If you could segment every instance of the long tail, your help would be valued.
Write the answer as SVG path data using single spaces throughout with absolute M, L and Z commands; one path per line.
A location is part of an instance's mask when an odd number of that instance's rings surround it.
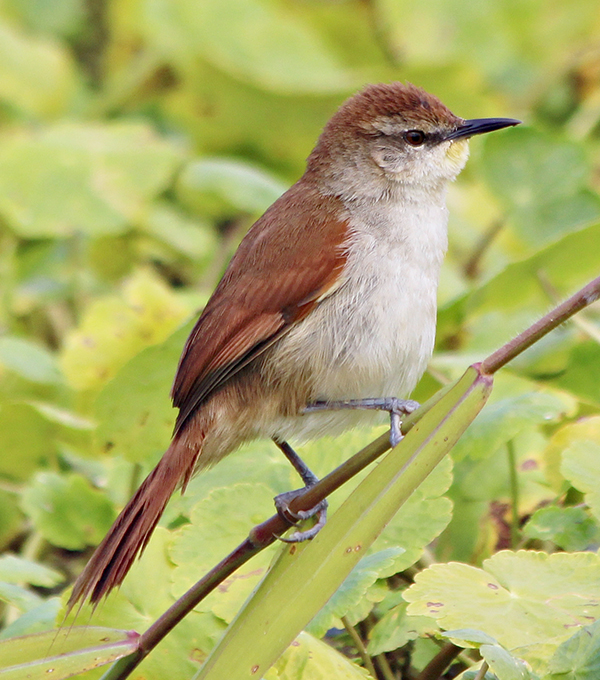
M 78 601 L 83 603 L 88 598 L 94 605 L 115 587 L 121 584 L 137 556 L 143 551 L 171 496 L 180 483 L 185 487 L 193 472 L 198 453 L 185 448 L 175 439 L 156 467 L 143 482 L 135 494 L 122 511 L 74 584 L 73 590 L 67 605 L 67 615 Z

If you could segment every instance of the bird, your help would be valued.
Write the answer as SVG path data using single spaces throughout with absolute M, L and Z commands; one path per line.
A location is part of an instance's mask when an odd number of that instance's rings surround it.
M 75 583 L 66 609 L 87 601 L 96 604 L 123 580 L 137 556 L 144 550 L 171 496 L 179 488 L 183 493 L 193 475 L 214 464 L 248 440 L 271 438 L 299 471 L 307 487 L 317 481 L 287 442 L 336 434 L 367 420 L 377 409 L 390 412 L 392 445 L 400 441 L 400 418 L 419 405 L 407 398 L 426 368 L 434 346 L 439 272 L 447 246 L 447 188 L 467 162 L 469 137 L 520 124 L 513 118 L 463 119 L 453 114 L 437 97 L 408 82 L 369 84 L 342 104 L 326 124 L 307 160 L 305 172 L 253 225 L 242 240 L 183 348 L 171 393 L 174 406 L 179 409 L 170 446 L 115 521 Z M 302 516 L 317 514 L 317 531 L 325 520 L 326 508 L 323 504 Z M 286 512 L 290 494 L 276 498 L 278 510 Z M 295 541 L 314 536 L 314 529 L 295 533 Z

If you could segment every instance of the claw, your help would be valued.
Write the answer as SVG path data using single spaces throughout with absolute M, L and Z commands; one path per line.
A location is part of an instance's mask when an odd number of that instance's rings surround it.
M 301 542 L 313 538 L 326 523 L 328 504 L 326 498 L 312 508 L 305 511 L 293 511 L 289 508 L 289 504 L 294 498 L 303 493 L 305 489 L 300 489 L 281 494 L 275 497 L 274 501 L 277 512 L 285 521 L 295 526 L 299 521 L 308 519 L 313 516 L 317 516 L 317 523 L 312 527 L 304 531 L 297 531 L 287 538 L 277 537 L 281 540 L 288 543 Z

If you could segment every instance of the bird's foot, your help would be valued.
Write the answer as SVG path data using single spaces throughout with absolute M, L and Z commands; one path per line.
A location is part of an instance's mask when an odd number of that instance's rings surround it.
M 295 525 L 300 521 L 308 519 L 312 517 L 316 517 L 317 521 L 311 528 L 303 531 L 296 531 L 288 537 L 279 537 L 282 541 L 290 543 L 302 542 L 312 538 L 322 529 L 326 522 L 328 503 L 325 498 L 316 505 L 308 510 L 303 510 L 293 511 L 289 506 L 292 500 L 300 495 L 305 491 L 306 488 L 291 491 L 283 493 L 275 497 L 274 501 L 277 512 L 285 521 Z
M 419 408 L 420 404 L 413 400 L 405 400 L 394 397 L 386 398 L 370 398 L 341 401 L 321 401 L 310 404 L 303 409 L 303 414 L 327 410 L 358 409 L 387 411 L 390 415 L 390 443 L 393 448 L 401 441 L 403 437 L 401 430 L 402 415 L 407 415 Z

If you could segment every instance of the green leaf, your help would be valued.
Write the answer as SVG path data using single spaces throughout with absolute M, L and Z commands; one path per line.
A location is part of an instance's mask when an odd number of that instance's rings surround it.
M 126 631 L 95 627 L 70 627 L 72 628 L 51 631 L 0 641 L 0 679 L 5 680 L 45 680 L 49 677 L 60 680 L 109 663 L 133 652 L 137 647 L 139 636 L 135 631 Z
M 81 431 L 85 432 L 95 429 L 95 423 L 73 412 L 50 403 L 31 401 L 27 403 L 40 414 L 49 422 L 57 425 L 68 430 Z
M 217 236 L 214 229 L 207 221 L 196 218 L 191 219 L 166 201 L 160 201 L 155 203 L 140 225 L 142 229 L 186 256 L 192 259 L 201 266 L 206 265 L 215 255 L 218 245 Z
M 6 336 L 0 338 L 0 363 L 6 368 L 33 382 L 44 384 L 59 384 L 64 381 L 56 362 L 55 356 L 42 346 L 25 338 Z
M 61 604 L 59 597 L 52 597 L 30 608 L 0 632 L 0 639 L 7 639 L 48 630 L 54 627 Z
M 192 509 L 190 516 L 191 523 L 182 527 L 176 532 L 170 553 L 171 560 L 177 565 L 173 577 L 174 596 L 179 597 L 196 582 L 201 575 L 210 569 L 247 537 L 248 533 L 253 526 L 264 521 L 273 514 L 273 491 L 261 483 L 238 483 L 228 487 L 213 489 L 207 497 L 197 503 Z M 197 606 L 198 611 L 211 611 L 229 624 L 252 590 L 266 573 L 275 547 L 261 552 L 240 568 Z
M 42 602 L 42 598 L 27 588 L 10 583 L 0 582 L 0 600 L 22 611 L 28 611 L 36 607 Z
M 600 522 L 600 442 L 588 440 L 575 440 L 568 448 L 563 451 L 561 470 L 562 475 L 573 484 L 573 486 L 585 494 L 585 499 L 596 519 Z
M 188 163 L 178 178 L 176 188 L 178 197 L 183 204 L 200 215 L 208 215 L 218 220 L 243 212 L 253 215 L 262 213 L 289 188 L 264 171 L 251 164 L 238 160 L 219 158 L 204 158 Z
M 575 626 L 582 626 L 599 615 L 600 583 L 598 577 L 599 559 L 595 553 L 558 553 L 550 555 L 531 551 L 501 551 L 483 562 L 482 569 L 459 563 L 435 564 L 417 575 L 414 584 L 403 595 L 410 604 L 408 614 L 432 616 L 443 629 L 476 628 L 490 635 L 509 650 L 554 639 L 558 642 L 567 638 Z
M 487 179 L 497 195 L 509 204 L 523 206 L 532 203 L 542 204 L 553 199 L 571 195 L 586 182 L 588 174 L 588 164 L 582 147 L 576 143 L 565 141 L 556 141 L 551 137 L 539 131 L 524 126 L 520 126 L 504 135 L 490 135 L 485 141 L 484 167 Z
M 96 124 L 64 123 L 33 131 L 5 134 L 0 143 L 0 213 L 16 233 L 27 238 L 67 236 L 79 232 L 97 236 L 124 232 L 144 211 L 148 202 L 167 187 L 182 155 L 175 147 L 160 139 L 146 126 L 127 123 Z
M 64 610 L 58 619 L 67 629 L 77 620 L 87 621 L 92 617 L 95 625 L 112 627 L 117 625 L 143 632 L 175 601 L 170 589 L 174 568 L 167 553 L 174 535 L 163 527 L 158 526 L 152 535 L 152 539 L 139 559 L 135 561 L 127 577 L 121 587 L 112 591 L 99 608 L 85 603 L 79 612 L 73 611 L 63 622 Z M 155 651 L 142 661 L 134 676 L 148 680 L 164 680 L 168 678 L 190 678 L 223 632 L 225 624 L 211 613 L 193 611 L 163 640 Z M 68 593 L 62 598 L 66 603 Z
M 428 617 L 408 615 L 406 611 L 408 604 L 404 601 L 393 607 L 380 618 L 370 631 L 368 649 L 369 654 L 374 656 L 403 647 L 408 642 L 425 635 L 437 632 L 437 628 Z
M 440 636 L 454 641 L 461 646 L 467 647 L 470 646 L 477 648 L 484 644 L 497 644 L 497 642 L 494 638 L 479 630 L 470 628 L 466 629 L 460 629 L 447 631 Z M 461 643 L 468 643 L 466 644 L 460 644 Z
M 55 446 L 53 434 L 54 429 L 45 417 L 33 405 L 22 403 L 0 404 L 0 450 L 4 453 L 0 457 L 0 473 L 9 478 L 20 480 L 27 479 L 35 470 L 38 464 L 55 453 Z
M 4 548 L 23 530 L 23 517 L 18 507 L 18 498 L 15 494 L 0 488 L 0 547 Z
M 551 659 L 548 666 L 548 674 L 543 680 L 596 680 L 600 675 L 600 622 L 595 623 L 585 627 L 560 645 Z
M 462 379 L 431 405 L 425 405 L 422 417 L 398 446 L 377 464 L 311 542 L 285 548 L 277 561 L 206 661 L 198 678 L 209 680 L 226 677 L 232 680 L 246 676 L 248 669 L 256 667 L 264 674 L 285 648 L 330 598 L 359 560 L 362 552 L 370 546 L 381 529 L 451 447 L 484 404 L 491 386 L 488 380 L 478 377 L 475 369 L 469 369 Z M 261 646 L 256 645 L 257 636 L 261 641 Z
M 49 588 L 56 585 L 64 580 L 64 576 L 58 572 L 46 566 L 34 561 L 6 553 L 0 557 L 0 580 L 6 582 L 17 584 L 23 582 L 33 585 Z
M 328 630 L 338 624 L 340 618 L 346 615 L 349 611 L 357 606 L 377 579 L 389 576 L 396 572 L 395 563 L 395 558 L 403 554 L 404 550 L 401 546 L 380 551 L 363 558 L 352 570 L 327 603 L 310 623 L 307 628 L 308 632 L 318 637 L 323 637 Z
M 567 450 L 574 444 L 581 442 L 586 445 L 589 443 L 593 449 L 594 444 L 600 444 L 600 416 L 592 416 L 580 419 L 575 422 L 570 422 L 558 429 L 552 436 L 544 452 L 546 477 L 556 492 L 561 493 L 566 490 L 566 483 L 561 471 L 563 452 Z
M 349 71 L 343 68 L 318 35 L 296 12 L 292 12 L 283 6 L 278 8 L 264 0 L 205 0 L 199 4 L 191 0 L 154 0 L 145 14 L 145 30 L 149 38 L 163 54 L 173 59 L 183 68 L 188 70 L 198 56 L 243 82 L 251 82 L 265 89 L 289 94 L 300 93 L 340 92 L 353 87 L 356 81 Z
M 99 424 L 95 437 L 97 448 L 102 451 L 120 455 L 134 462 L 142 461 L 168 447 L 172 435 L 175 415 L 169 394 L 183 346 L 192 328 L 193 322 L 186 324 L 163 342 L 143 350 L 121 368 L 112 380 L 107 383 L 96 399 L 94 412 Z
M 571 551 L 583 550 L 589 547 L 592 543 L 596 543 L 600 537 L 599 527 L 583 508 L 577 507 L 567 507 L 547 506 L 536 511 L 523 528 L 526 537 L 547 541 L 551 541 L 564 550 Z
M 110 527 L 115 517 L 114 507 L 103 493 L 91 487 L 85 479 L 75 474 L 63 475 L 47 472 L 38 474 L 33 482 L 25 491 L 22 498 L 22 507 L 42 536 L 55 545 L 72 550 L 80 550 L 89 545 L 97 545 Z
M 534 253 L 531 257 L 509 264 L 497 274 L 440 311 L 438 327 L 438 332 L 444 335 L 457 331 L 457 320 L 468 319 L 469 326 L 479 319 L 485 320 L 484 315 L 493 315 L 497 322 L 493 349 L 511 336 L 511 318 L 526 309 L 529 317 L 548 312 L 548 297 L 540 281 L 540 275 L 562 296 L 584 285 L 598 274 L 597 246 L 600 241 L 600 222 L 568 234 Z M 526 364 L 528 358 L 526 353 L 521 361 Z M 487 346 L 493 346 L 490 339 Z M 513 365 L 519 365 L 518 360 Z
M 557 141 L 537 131 L 522 127 L 504 135 L 491 135 L 485 142 L 484 168 L 489 182 L 495 191 L 511 209 L 510 215 L 517 231 L 531 243 L 537 245 L 550 242 L 568 231 L 572 231 L 597 219 L 600 214 L 600 202 L 597 196 L 583 190 L 585 186 L 589 172 L 583 147 L 572 142 Z
M 142 268 L 123 283 L 121 296 L 112 295 L 98 298 L 87 307 L 79 326 L 67 336 L 61 355 L 61 362 L 66 378 L 73 387 L 80 390 L 98 389 L 106 384 L 129 359 L 148 346 L 165 340 L 189 314 L 190 310 L 156 275 Z
M 23 24 L 30 30 L 55 36 L 67 37 L 71 36 L 78 30 L 85 30 L 82 24 L 85 18 L 84 0 L 57 0 L 50 5 L 43 0 L 19 0 L 19 3 L 11 3 L 11 11 L 16 13 Z
M 560 388 L 568 390 L 579 397 L 583 401 L 594 404 L 596 407 L 600 406 L 600 347 L 596 341 L 591 340 L 586 342 L 581 342 L 572 348 L 568 357 L 568 364 L 553 382 Z
M 480 653 L 491 669 L 500 680 L 528 680 L 532 677 L 523 662 L 513 656 L 504 648 L 500 645 L 496 644 L 483 644 L 479 649 Z
M 524 430 L 534 425 L 548 424 L 563 418 L 567 414 L 573 415 L 576 406 L 575 402 L 565 394 L 554 392 L 538 390 L 539 391 L 513 395 L 487 405 L 455 448 L 452 455 L 455 460 L 461 460 L 466 457 L 474 459 L 491 457 L 503 445 Z
M 358 666 L 327 644 L 305 632 L 301 632 L 276 662 L 272 669 L 277 674 L 272 677 L 278 680 L 334 680 L 366 680 L 372 678 L 365 669 Z M 265 680 L 271 676 L 266 675 Z
M 425 481 L 419 486 L 386 526 L 375 542 L 374 549 L 380 549 L 391 546 L 401 546 L 404 552 L 395 559 L 395 573 L 399 572 L 411 566 L 421 557 L 426 546 L 436 539 L 447 526 L 452 517 L 452 501 L 443 495 L 448 491 L 453 479 L 452 473 L 453 461 L 448 457 L 440 462 Z
M 0 25 L 0 98 L 4 104 L 8 104 L 29 116 L 52 117 L 65 111 L 75 92 L 76 82 L 76 72 L 67 46 L 58 44 L 45 38 L 26 33 L 2 21 Z
M 473 669 L 469 669 L 457 676 L 457 680 L 499 680 L 497 676 L 489 670 L 481 677 L 480 672 L 480 668 Z

